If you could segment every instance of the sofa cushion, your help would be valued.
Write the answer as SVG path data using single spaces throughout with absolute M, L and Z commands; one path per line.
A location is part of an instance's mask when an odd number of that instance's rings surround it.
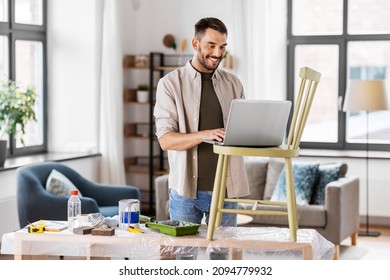
M 318 182 L 315 186 L 313 192 L 313 194 L 311 200 L 311 204 L 318 205 L 322 205 L 324 204 L 325 196 L 325 188 L 330 182 L 338 180 L 340 176 L 341 170 L 344 174 L 342 175 L 345 176 L 345 167 L 341 169 L 343 165 L 346 166 L 346 164 L 336 163 L 332 164 L 324 164 L 319 166 L 319 171 Z
M 284 161 L 279 160 L 271 158 L 269 160 L 267 171 L 266 181 L 263 198 L 265 200 L 270 200 L 273 193 L 280 174 L 284 166 Z
M 260 158 L 262 159 L 252 160 L 246 160 L 245 162 L 245 166 L 247 174 L 250 191 L 250 195 L 246 198 L 261 199 L 263 199 L 265 184 L 266 180 L 268 160 L 264 159 Z
M 348 170 L 348 165 L 345 163 L 340 163 L 340 167 L 339 178 L 341 178 L 345 177 Z
M 309 204 L 311 199 L 314 187 L 318 177 L 319 163 L 293 163 L 293 173 L 295 188 L 296 198 L 297 204 L 304 205 Z M 279 176 L 276 186 L 271 198 L 272 201 L 286 201 L 286 171 L 284 166 Z

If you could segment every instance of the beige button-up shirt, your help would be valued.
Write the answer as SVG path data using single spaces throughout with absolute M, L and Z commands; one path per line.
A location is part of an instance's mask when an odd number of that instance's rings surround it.
M 156 104 L 154 110 L 156 129 L 156 134 L 158 138 L 169 132 L 189 133 L 198 131 L 200 109 L 201 87 L 201 74 L 194 69 L 189 60 L 184 67 L 181 67 L 169 73 L 159 80 L 157 87 L 156 100 Z M 169 187 L 175 190 L 181 195 L 191 198 L 196 198 L 198 167 L 198 161 L 197 146 L 185 151 L 168 150 L 168 161 L 170 170 L 169 175 Z M 224 124 L 226 126 L 231 100 L 239 98 L 244 98 L 243 87 L 239 79 L 235 76 L 225 71 L 217 69 L 214 73 L 212 80 L 215 91 L 222 109 Z M 227 181 L 227 189 L 228 197 L 240 197 L 249 195 L 249 187 L 243 160 L 243 157 L 231 156 L 229 162 Z

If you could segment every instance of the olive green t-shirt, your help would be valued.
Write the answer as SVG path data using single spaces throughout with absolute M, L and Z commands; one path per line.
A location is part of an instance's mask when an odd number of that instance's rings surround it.
M 212 73 L 201 73 L 202 79 L 202 84 L 200 108 L 199 125 L 199 131 L 204 130 L 220 128 L 224 127 L 222 110 L 214 89 L 212 81 Z M 213 152 L 213 145 L 205 143 L 201 143 L 198 147 L 198 190 L 212 191 L 214 182 L 216 167 L 218 159 L 218 155 Z

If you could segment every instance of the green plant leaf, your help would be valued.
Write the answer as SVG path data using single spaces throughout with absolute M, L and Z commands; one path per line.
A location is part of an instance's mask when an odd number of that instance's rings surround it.
M 2 80 L 0 83 L 0 139 L 3 133 L 6 133 L 14 137 L 18 133 L 25 134 L 25 130 L 26 124 L 30 121 L 36 121 L 35 109 L 37 93 L 33 87 L 25 87 L 17 84 L 11 80 Z M 24 144 L 23 137 L 21 139 L 22 144 Z

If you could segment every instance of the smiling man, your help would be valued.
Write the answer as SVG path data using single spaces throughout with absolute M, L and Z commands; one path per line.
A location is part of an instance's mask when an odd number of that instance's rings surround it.
M 183 66 L 167 74 L 158 82 L 154 114 L 156 122 L 156 134 L 162 149 L 168 151 L 169 171 L 169 186 L 170 192 L 169 211 L 171 220 L 200 223 L 203 217 L 208 221 L 214 180 L 218 157 L 213 152 L 213 145 L 201 142 L 205 140 L 213 140 L 222 141 L 224 137 L 224 129 L 227 120 L 230 104 L 233 99 L 244 98 L 243 86 L 237 77 L 225 71 L 218 69 L 226 50 L 228 33 L 225 24 L 217 18 L 204 18 L 195 23 L 195 35 L 192 41 L 194 52 L 194 57 Z M 227 193 L 229 197 L 240 197 L 250 194 L 242 157 L 231 157 L 229 172 L 227 179 Z M 222 214 L 222 226 L 236 226 L 236 214 Z M 226 208 L 237 208 L 236 203 L 227 203 Z

